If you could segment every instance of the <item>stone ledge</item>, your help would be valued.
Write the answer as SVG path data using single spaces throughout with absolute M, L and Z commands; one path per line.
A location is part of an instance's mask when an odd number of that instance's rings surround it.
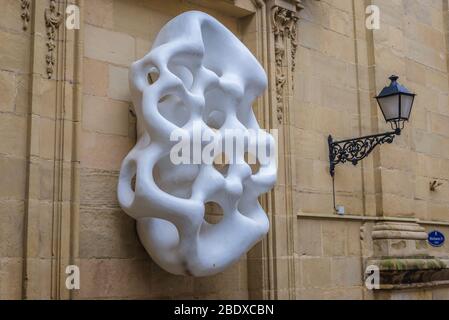
M 418 258 L 409 258 L 387 258 L 368 260 L 368 265 L 375 265 L 379 267 L 380 271 L 380 290 L 404 289 L 411 288 L 429 287 L 449 284 L 449 260 L 439 259 L 434 257 Z

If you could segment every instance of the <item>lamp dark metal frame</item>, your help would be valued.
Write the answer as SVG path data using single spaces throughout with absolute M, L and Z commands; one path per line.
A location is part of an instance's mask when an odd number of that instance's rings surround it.
M 395 137 L 401 134 L 401 128 L 397 127 L 394 131 L 350 139 L 338 141 L 334 141 L 330 134 L 328 138 L 330 169 L 330 174 L 333 178 L 335 174 L 335 166 L 340 163 L 351 162 L 355 167 L 359 162 L 365 158 L 374 150 L 376 146 L 384 144 L 390 144 L 394 141 Z
M 333 141 L 333 137 L 329 135 L 328 140 L 330 168 L 330 174 L 333 178 L 335 174 L 335 168 L 337 164 L 349 162 L 355 166 L 360 161 L 367 157 L 378 145 L 386 144 L 390 144 L 394 141 L 395 137 L 400 135 L 406 121 L 408 122 L 416 94 L 412 93 L 406 88 L 397 82 L 399 76 L 393 75 L 389 77 L 391 84 L 383 89 L 379 95 L 375 97 L 377 101 L 386 122 L 390 124 L 393 131 L 339 141 Z M 382 108 L 381 99 L 398 95 L 398 117 L 389 119 Z M 412 98 L 410 109 L 406 115 L 403 115 L 402 104 L 402 96 L 407 96 Z
M 330 174 L 332 178 L 333 186 L 333 195 L 334 209 L 337 211 L 335 199 L 335 167 L 340 163 L 345 163 L 349 162 L 356 166 L 359 162 L 365 158 L 379 145 L 393 143 L 395 137 L 400 135 L 403 128 L 411 113 L 416 94 L 410 92 L 404 87 L 397 82 L 398 76 L 393 75 L 388 79 L 392 80 L 390 86 L 384 88 L 379 95 L 375 97 L 379 105 L 386 122 L 390 124 L 393 131 L 339 141 L 334 141 L 332 136 L 329 134 L 328 141 L 330 169 Z M 398 95 L 398 117 L 389 119 L 384 112 L 380 99 Z M 402 96 L 408 96 L 412 98 L 410 109 L 405 116 L 402 113 Z

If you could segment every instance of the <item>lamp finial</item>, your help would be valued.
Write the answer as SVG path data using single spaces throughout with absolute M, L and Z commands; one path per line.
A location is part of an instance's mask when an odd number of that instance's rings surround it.
M 389 78 L 392 82 L 396 82 L 399 78 L 398 76 L 394 75 L 390 76 Z

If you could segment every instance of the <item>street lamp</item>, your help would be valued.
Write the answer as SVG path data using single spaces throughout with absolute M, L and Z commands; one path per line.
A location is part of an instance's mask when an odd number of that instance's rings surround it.
M 398 83 L 398 77 L 393 75 L 389 78 L 391 82 L 390 86 L 384 88 L 376 98 L 386 122 L 389 122 L 394 130 L 400 130 L 404 128 L 404 122 L 409 120 L 415 96 L 415 94 L 409 92 L 409 90 Z
M 373 135 L 339 141 L 334 141 L 330 134 L 328 140 L 329 150 L 330 174 L 334 178 L 335 170 L 335 166 L 340 163 L 350 162 L 355 165 L 370 154 L 374 149 L 378 145 L 386 143 L 392 143 L 396 135 L 400 135 L 406 121 L 409 120 L 412 108 L 414 102 L 415 94 L 411 93 L 408 89 L 398 83 L 398 77 L 393 75 L 389 78 L 391 82 L 389 86 L 384 88 L 376 98 L 386 122 L 389 123 L 394 131 Z

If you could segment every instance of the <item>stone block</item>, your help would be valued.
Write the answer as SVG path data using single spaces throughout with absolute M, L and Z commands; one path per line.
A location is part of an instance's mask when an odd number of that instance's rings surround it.
M 350 256 L 354 256 L 359 257 L 362 255 L 361 248 L 361 224 L 358 222 L 350 222 L 352 223 L 347 223 L 347 239 L 348 237 L 347 246 L 347 255 Z
M 0 258 L 18 258 L 23 256 L 23 241 L 24 207 L 24 202 L 20 201 L 1 201 L 0 204 Z
M 11 113 L 0 113 L 0 154 L 4 154 L 17 157 L 23 157 L 26 155 L 27 133 L 27 118 L 24 116 L 18 116 Z
M 426 242 L 427 236 L 424 229 L 417 224 L 411 223 L 380 222 L 375 225 L 372 233 L 373 243 L 374 257 L 409 257 L 428 256 L 428 247 Z
M 363 274 L 361 259 L 360 257 L 347 257 L 342 258 L 334 258 L 331 260 L 332 282 L 336 287 L 342 287 L 363 286 L 362 274 Z
M 147 255 L 139 241 L 136 230 L 135 224 L 135 220 L 126 215 L 121 209 L 110 209 L 102 207 L 92 207 L 85 205 L 80 207 L 80 258 L 119 258 L 124 259 L 145 258 Z
M 307 213 L 314 213 L 329 214 L 329 212 L 333 212 L 332 195 L 330 194 L 314 193 L 298 192 L 294 194 L 295 202 L 299 204 L 300 211 Z
M 90 131 L 99 133 L 115 135 L 128 136 L 129 128 L 129 104 L 122 102 L 99 97 L 84 95 L 83 104 L 83 128 Z
M 85 2 L 85 8 L 84 10 L 86 23 L 100 27 L 112 29 L 113 25 L 114 0 L 91 0 Z
M 323 251 L 324 255 L 333 257 L 338 256 L 342 256 L 346 255 L 347 241 L 350 239 L 347 239 L 347 230 L 346 225 L 344 221 L 324 221 L 322 224 L 322 231 Z
M 337 59 L 344 62 L 351 63 L 355 61 L 355 52 L 354 41 L 352 38 L 342 34 L 328 30 L 324 30 L 323 35 L 323 52 L 328 55 L 332 59 Z M 342 22 L 339 23 L 342 24 Z
M 13 0 L 4 0 L 2 3 L 2 9 L 0 13 L 0 29 L 6 29 L 12 30 L 16 33 L 23 32 L 23 25 L 22 20 L 20 17 L 22 13 L 21 6 L 17 2 L 19 1 Z
M 351 287 L 349 288 L 340 288 L 332 290 L 331 290 L 325 295 L 325 299 L 332 300 L 332 299 L 337 300 L 364 300 L 363 289 L 362 287 Z
M 81 135 L 81 143 L 82 147 L 80 151 L 81 166 L 89 168 L 94 168 L 108 170 L 119 170 L 122 162 L 125 157 L 134 145 L 134 141 L 126 137 L 101 134 L 99 134 L 92 132 L 87 132 L 83 131 Z
M 12 72 L 0 71 L 0 111 L 10 112 L 14 111 L 14 106 L 16 94 L 16 83 L 15 74 Z
M 114 4 L 113 18 L 114 24 L 114 30 L 119 31 L 125 33 L 134 37 L 139 37 L 144 38 L 148 36 L 149 30 L 155 30 L 151 28 L 151 16 L 148 11 L 142 5 L 139 1 L 133 0 L 129 1 L 129 0 L 125 2 L 121 1 L 115 1 Z
M 22 297 L 22 268 L 23 258 L 8 258 L 0 257 L 0 300 L 20 300 Z
M 151 297 L 150 285 L 152 276 L 150 269 L 151 264 L 148 259 L 141 260 L 117 259 L 80 259 L 80 290 L 75 293 L 75 299 L 106 299 L 124 297 L 138 299 L 147 299 Z
M 27 260 L 27 277 L 28 279 L 27 284 L 26 299 L 35 300 L 48 300 L 52 298 L 51 292 L 52 278 L 52 263 L 51 259 L 29 258 Z
M 116 190 L 118 179 L 118 172 L 113 172 L 101 170 L 90 169 L 82 168 L 80 174 L 80 185 L 83 186 L 80 191 L 80 202 L 81 206 L 96 207 L 102 207 L 117 208 L 119 207 L 117 199 Z
M 89 25 L 85 25 L 85 56 L 89 58 L 112 63 L 127 67 L 134 61 L 135 53 L 135 39 L 129 35 L 104 29 Z
M 13 158 L 8 158 L 0 156 L 0 176 L 2 177 L 0 180 L 0 200 L 23 200 L 25 196 L 26 170 L 26 164 L 25 160 L 21 159 Z
M 17 75 L 16 76 L 16 89 L 15 106 L 14 104 L 16 114 L 20 114 L 22 115 L 28 113 L 30 108 L 30 96 L 29 87 L 30 83 L 28 75 L 23 75 L 19 74 Z
M 449 125 L 448 127 L 449 120 L 449 116 L 446 116 L 434 113 L 431 113 L 430 116 L 431 128 L 433 133 L 439 134 L 445 136 L 445 137 L 449 137 Z
M 404 171 L 400 170 L 396 170 L 382 169 L 382 175 L 384 179 L 382 179 L 382 191 L 389 195 L 396 195 L 402 198 L 413 199 L 414 195 L 414 180 L 415 178 L 411 172 Z
M 413 198 L 406 197 L 394 194 L 386 193 L 382 195 L 383 201 L 383 212 L 385 216 L 406 217 L 414 217 L 414 202 Z
M 296 244 L 295 242 L 296 253 L 301 256 L 322 256 L 322 250 L 321 227 L 321 222 L 318 220 L 298 219 L 297 224 L 297 235 L 295 236 Z
M 240 263 L 247 263 L 242 261 L 239 261 L 233 265 L 223 272 L 214 276 L 197 278 L 193 278 L 194 296 L 200 296 L 220 293 L 226 291 L 231 292 L 239 290 L 239 280 L 240 276 L 239 267 Z
M 352 7 L 350 11 L 351 12 L 347 12 L 339 10 L 332 10 L 330 14 L 329 15 L 329 25 L 330 29 L 336 32 L 345 36 L 349 39 L 353 36 L 352 32 L 353 32 L 352 28 L 353 24 L 351 13 L 352 15 Z M 349 49 L 354 49 L 350 47 L 349 47 Z
M 37 115 L 51 119 L 55 119 L 56 113 L 56 103 L 55 99 L 57 90 L 57 82 L 53 80 L 44 79 L 41 75 L 33 75 L 33 87 L 32 97 L 33 101 L 32 110 L 33 114 Z
M 329 258 L 301 258 L 301 264 L 303 284 L 305 288 L 320 288 L 329 287 L 331 284 L 331 266 Z
M 136 39 L 136 55 L 135 59 L 137 60 L 142 58 L 150 51 L 151 47 L 151 42 L 145 39 L 137 38 Z
M 5 44 L 9 44 L 0 46 L 0 56 L 2 57 L 0 60 L 0 70 L 7 71 L 16 71 L 24 73 L 29 70 L 30 60 L 30 51 L 29 38 L 23 33 L 12 33 L 8 32 L 3 29 L 0 29 L 0 43 Z M 18 15 L 16 20 L 20 20 L 20 15 Z
M 436 288 L 432 290 L 432 299 L 435 300 L 449 300 L 449 287 L 442 287 L 440 288 Z
M 109 69 L 108 96 L 112 99 L 123 101 L 127 101 L 127 102 L 131 101 L 129 85 L 129 81 L 128 70 L 127 68 L 117 67 L 109 64 Z
M 85 94 L 97 96 L 106 97 L 108 88 L 108 64 L 104 62 L 87 58 L 85 58 L 83 62 L 84 63 L 83 68 L 84 72 L 83 73 L 83 89 Z
M 56 131 L 56 125 L 55 120 L 41 117 L 39 119 L 39 146 L 40 156 L 44 159 L 49 160 L 54 159 L 55 155 L 56 141 L 56 136 L 59 135 Z

